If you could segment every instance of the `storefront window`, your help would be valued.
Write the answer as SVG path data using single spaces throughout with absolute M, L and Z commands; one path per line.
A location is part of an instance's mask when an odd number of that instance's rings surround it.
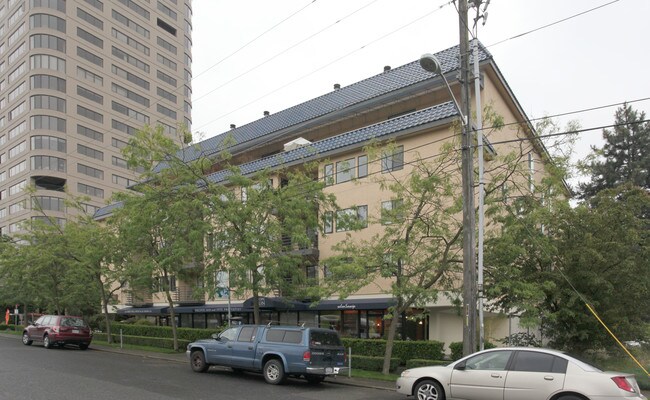
M 192 314 L 178 314 L 176 315 L 180 316 L 180 322 L 179 326 L 182 327 L 192 328 Z
M 343 325 L 341 333 L 342 337 L 358 337 L 359 325 L 358 320 L 359 318 L 358 311 L 354 310 L 344 310 L 343 313 Z
M 280 321 L 279 321 L 281 325 L 287 325 L 294 326 L 298 325 L 298 314 L 295 312 L 280 312 Z
M 369 311 L 367 316 L 368 324 L 368 338 L 381 338 L 383 333 L 383 312 Z
M 222 323 L 221 314 L 211 313 L 207 315 L 207 326 L 205 326 L 209 329 L 213 329 L 221 327 Z
M 299 313 L 299 317 L 298 324 L 300 325 L 304 324 L 305 327 L 315 327 L 319 326 L 318 323 L 318 312 L 316 311 L 300 311 Z
M 322 311 L 320 317 L 320 327 L 322 328 L 335 330 L 340 332 L 341 330 L 340 321 L 341 323 L 341 313 L 338 311 Z
M 194 314 L 193 327 L 194 328 L 201 329 L 205 329 L 206 327 L 206 314 Z

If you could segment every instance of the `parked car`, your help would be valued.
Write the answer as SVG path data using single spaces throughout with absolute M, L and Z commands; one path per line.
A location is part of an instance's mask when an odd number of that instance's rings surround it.
M 82 317 L 74 316 L 46 315 L 42 315 L 23 330 L 22 339 L 23 344 L 30 345 L 35 341 L 42 342 L 44 347 L 48 349 L 56 345 L 63 346 L 67 344 L 74 344 L 84 351 L 88 348 L 92 340 L 92 331 L 89 326 Z
M 567 400 L 608 399 L 647 400 L 641 392 L 633 374 L 614 372 L 604 372 L 594 366 L 558 351 L 536 348 L 500 348 L 481 351 L 461 359 L 446 366 L 421 367 L 405 370 L 396 383 L 398 393 L 409 396 L 415 396 L 420 400 L 453 399 L 476 400 L 498 399 L 507 400 Z
M 274 326 L 242 325 L 227 329 L 221 333 L 213 335 L 212 339 L 194 342 L 189 344 L 186 352 L 192 369 L 196 372 L 205 372 L 212 365 L 219 365 L 229 367 L 236 371 L 251 371 L 262 372 L 267 383 L 274 384 L 283 383 L 288 376 L 303 377 L 310 383 L 320 383 L 328 376 L 347 373 L 345 349 L 336 331 L 326 329 L 289 326 Z

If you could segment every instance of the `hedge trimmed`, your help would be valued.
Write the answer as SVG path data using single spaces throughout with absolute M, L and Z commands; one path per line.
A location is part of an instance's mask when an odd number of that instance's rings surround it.
M 463 357 L 463 342 L 453 342 L 451 343 L 450 343 L 449 347 L 451 351 L 451 357 L 452 361 L 455 361 Z M 490 342 L 486 341 L 484 343 L 484 349 L 489 349 L 494 348 L 497 346 L 496 345 Z M 478 351 L 478 344 L 477 347 L 476 351 Z
M 122 335 L 122 343 L 126 344 L 142 346 L 146 346 L 167 349 L 173 349 L 173 339 L 169 338 Z M 184 352 L 191 340 L 182 339 L 178 339 L 178 350 Z M 98 340 L 103 341 L 107 341 L 108 337 L 107 333 L 94 333 L 93 337 Z M 120 334 L 111 334 L 113 343 L 120 343 Z
M 443 356 L 444 343 L 436 341 L 408 341 L 396 340 L 393 345 L 392 357 L 398 358 L 401 364 L 405 364 L 408 360 L 415 359 L 428 359 L 441 360 Z M 342 338 L 343 345 L 347 348 L 351 347 L 353 356 L 358 355 L 362 356 L 383 357 L 385 353 L 386 345 L 386 340 L 376 339 L 364 339 Z
M 384 357 L 380 357 L 355 355 L 353 353 L 352 358 L 352 369 L 359 369 L 371 371 L 377 371 L 381 372 L 383 368 Z M 400 364 L 400 360 L 397 358 L 391 358 L 389 370 L 394 372 Z
M 163 338 L 172 338 L 173 336 L 171 327 L 167 326 L 152 326 L 133 324 L 129 324 L 111 323 L 111 333 L 118 335 L 121 329 L 123 335 L 132 336 Z M 212 334 L 220 332 L 222 329 L 205 329 L 183 328 L 177 328 L 177 338 L 180 340 L 187 340 L 189 343 L 200 339 L 210 338 Z
M 431 366 L 445 366 L 449 364 L 449 361 L 443 360 L 439 360 L 417 359 L 411 359 L 413 360 L 408 360 L 406 363 L 406 367 L 407 369 L 420 367 Z

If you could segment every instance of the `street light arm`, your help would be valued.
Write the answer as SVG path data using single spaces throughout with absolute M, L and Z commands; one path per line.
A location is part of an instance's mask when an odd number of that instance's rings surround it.
M 445 76 L 442 72 L 442 68 L 440 62 L 434 54 L 427 53 L 422 55 L 419 61 L 422 68 L 427 71 L 437 74 L 441 76 L 452 99 L 456 109 L 458 112 L 463 122 L 463 125 L 467 125 L 467 118 L 463 113 L 457 101 Z

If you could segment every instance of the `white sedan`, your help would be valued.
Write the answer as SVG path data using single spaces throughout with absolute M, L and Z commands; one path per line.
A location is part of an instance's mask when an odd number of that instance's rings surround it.
M 498 348 L 478 352 L 454 362 L 447 366 L 436 366 L 416 368 L 405 370 L 397 381 L 397 392 L 409 396 L 416 396 L 418 400 L 596 400 L 647 400 L 641 392 L 633 374 L 613 372 L 604 372 L 589 364 L 558 351 L 536 348 Z

